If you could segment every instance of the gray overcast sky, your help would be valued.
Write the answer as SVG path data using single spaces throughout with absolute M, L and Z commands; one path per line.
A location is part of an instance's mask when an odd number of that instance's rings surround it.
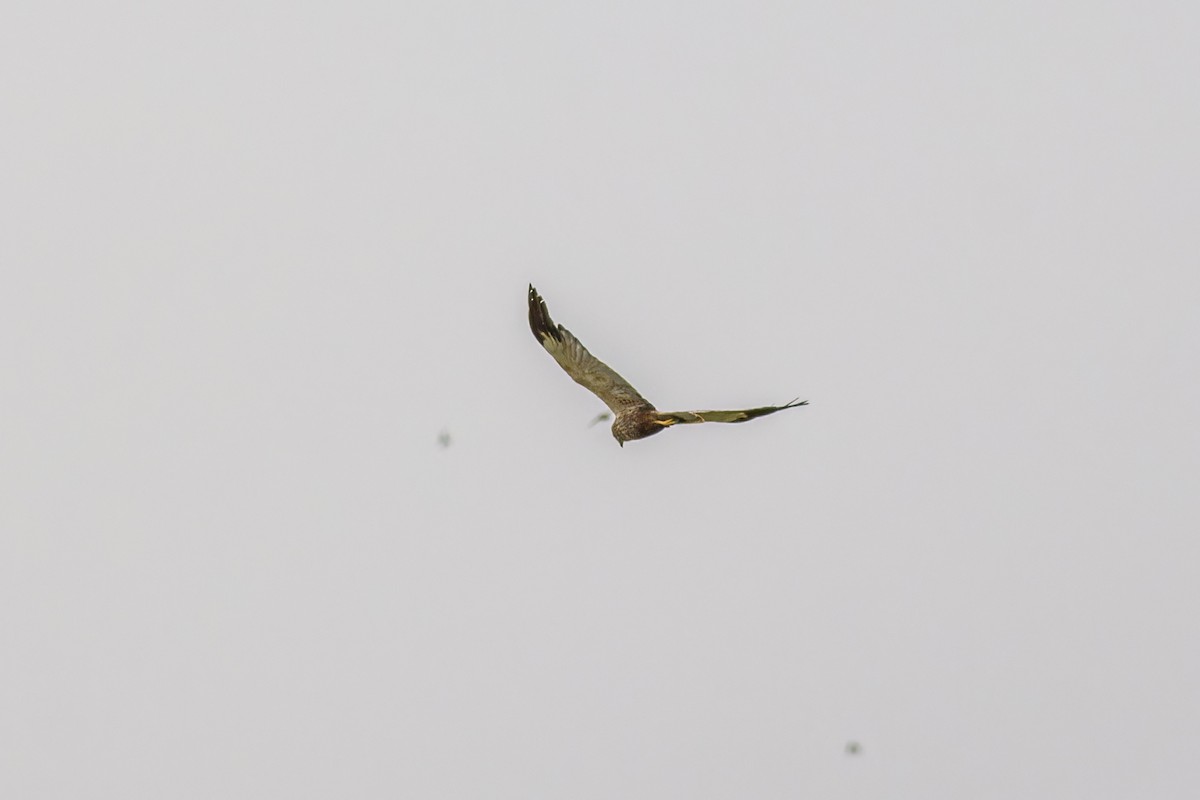
M 2 26 L 0 502 L 0 796 L 16 798 L 1078 798 L 1193 797 L 1200 780 L 1200 544 L 1200 236 L 1200 11 L 1194 3 L 231 3 L 181 4 L 17 3 Z M 523 302 L 532 280 L 560 321 L 662 408 L 742 407 L 806 397 L 813 405 L 747 425 L 682 428 L 619 449 L 604 426 L 586 427 L 601 405 L 560 371 L 529 334 Z

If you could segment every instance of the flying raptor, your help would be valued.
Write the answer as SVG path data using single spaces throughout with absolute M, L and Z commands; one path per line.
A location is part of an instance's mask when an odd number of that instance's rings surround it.
M 625 441 L 646 438 L 674 425 L 710 422 L 738 423 L 768 415 L 784 409 L 807 405 L 808 401 L 794 400 L 784 405 L 738 410 L 716 410 L 660 412 L 616 372 L 591 354 L 571 332 L 552 321 L 545 302 L 531 284 L 528 291 L 529 322 L 533 334 L 570 377 L 599 397 L 609 408 L 615 417 L 610 431 L 622 447 Z

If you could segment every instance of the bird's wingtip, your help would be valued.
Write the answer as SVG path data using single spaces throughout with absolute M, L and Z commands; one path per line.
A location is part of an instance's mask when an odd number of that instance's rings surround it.
M 536 338 L 544 345 L 547 338 L 561 341 L 561 335 L 558 331 L 557 327 L 550 317 L 544 300 L 530 283 L 528 297 L 529 320 L 531 329 Z

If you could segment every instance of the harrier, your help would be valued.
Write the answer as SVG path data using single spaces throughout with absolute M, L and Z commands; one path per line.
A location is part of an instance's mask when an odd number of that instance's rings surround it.
M 625 441 L 649 437 L 673 425 L 709 422 L 737 423 L 768 415 L 784 409 L 807 405 L 808 401 L 792 401 L 784 405 L 738 410 L 660 412 L 616 372 L 595 357 L 565 328 L 552 322 L 545 302 L 531 284 L 528 293 L 529 320 L 532 333 L 570 377 L 599 397 L 610 408 L 615 418 L 610 431 L 622 447 Z

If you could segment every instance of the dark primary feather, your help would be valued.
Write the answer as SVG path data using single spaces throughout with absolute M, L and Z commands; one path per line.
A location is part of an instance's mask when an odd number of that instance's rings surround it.
M 551 319 L 544 301 L 538 294 L 531 284 L 529 290 L 529 316 L 530 328 L 540 343 L 546 336 L 560 342 L 562 337 L 556 325 Z

